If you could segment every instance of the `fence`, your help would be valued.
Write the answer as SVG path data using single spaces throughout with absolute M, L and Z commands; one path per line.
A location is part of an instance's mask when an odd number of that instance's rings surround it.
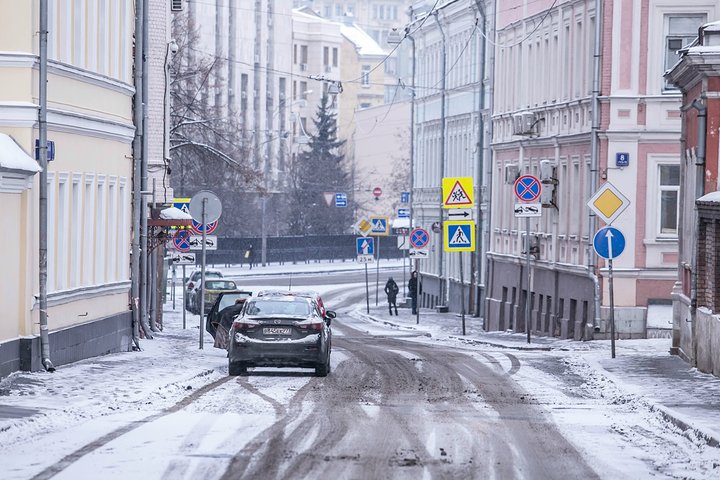
M 323 261 L 340 261 L 353 260 L 357 257 L 355 235 L 309 235 L 306 236 L 267 237 L 266 261 L 270 263 L 309 263 Z M 251 245 L 253 247 L 255 264 L 261 262 L 261 238 L 218 237 L 218 250 L 206 252 L 208 264 L 238 264 L 247 263 L 244 254 Z M 403 251 L 397 248 L 397 236 L 388 236 L 380 238 L 380 247 L 378 251 L 381 259 L 396 259 L 403 258 Z

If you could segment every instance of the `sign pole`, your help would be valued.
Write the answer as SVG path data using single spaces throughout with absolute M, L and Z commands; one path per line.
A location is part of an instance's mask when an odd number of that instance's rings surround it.
M 462 335 L 465 336 L 466 334 L 465 311 L 465 300 L 464 285 L 463 262 L 463 252 L 460 252 L 460 263 L 459 267 L 460 279 L 461 306 L 462 328 Z
M 525 304 L 525 321 L 527 333 L 527 343 L 530 344 L 531 342 L 530 307 L 531 309 L 530 294 L 531 296 L 530 287 L 531 278 L 530 269 L 530 218 L 526 216 L 526 263 L 527 285 Z
M 613 274 L 613 262 L 612 239 L 612 234 L 609 230 L 607 235 L 608 247 L 608 264 L 609 272 L 608 270 L 609 292 L 610 300 L 611 344 L 611 358 L 615 359 L 615 330 L 614 307 L 614 297 Z
M 367 261 L 365 264 L 365 273 L 366 293 L 366 300 L 367 314 L 371 313 L 370 312 L 369 303 L 369 287 L 368 274 L 368 270 Z
M 416 305 L 416 324 L 420 324 L 420 297 L 421 283 L 419 269 L 419 261 L 417 258 L 414 263 L 415 263 L 415 267 L 414 271 L 418 273 L 416 288 L 416 301 L 415 299 Z
M 203 197 L 202 200 L 202 245 L 201 277 L 202 285 L 200 311 L 200 320 L 199 324 L 200 326 L 199 347 L 202 351 L 204 340 L 204 321 L 205 299 L 205 294 L 204 290 L 206 289 L 205 281 L 206 255 L 206 220 L 207 198 Z
M 185 307 L 187 299 L 185 297 L 187 288 L 183 288 L 183 304 L 182 313 L 183 329 L 186 329 L 186 309 Z M 186 271 L 186 267 L 184 264 L 182 267 L 182 271 L 183 285 L 185 285 Z
M 376 268 L 376 289 L 375 302 L 375 306 L 378 306 L 378 302 L 379 280 L 379 274 L 380 252 L 380 238 L 378 235 L 377 239 L 376 252 L 377 257 Z
M 172 271 L 171 290 L 171 294 L 173 307 L 173 311 L 175 311 L 176 307 L 175 285 L 176 281 L 176 268 L 173 264 Z

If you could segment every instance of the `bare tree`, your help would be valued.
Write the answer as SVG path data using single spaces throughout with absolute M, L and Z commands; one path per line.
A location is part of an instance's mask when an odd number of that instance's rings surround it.
M 191 195 L 204 188 L 211 188 L 227 207 L 241 201 L 242 192 L 257 192 L 262 190 L 262 175 L 252 166 L 250 138 L 246 129 L 231 112 L 230 108 L 216 108 L 208 103 L 215 97 L 208 93 L 222 86 L 216 84 L 222 76 L 215 73 L 225 64 L 225 60 L 198 50 L 198 31 L 185 14 L 173 16 L 173 37 L 179 47 L 169 66 L 171 78 L 170 89 L 171 100 L 170 111 L 170 146 L 172 174 L 171 181 L 177 196 Z M 240 215 L 233 215 L 233 209 L 226 209 L 229 213 L 221 218 L 224 234 L 238 234 L 245 223 Z

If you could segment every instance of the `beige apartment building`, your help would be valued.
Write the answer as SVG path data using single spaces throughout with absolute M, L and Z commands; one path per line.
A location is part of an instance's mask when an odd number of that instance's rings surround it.
M 122 0 L 99 2 L 75 0 L 49 0 L 48 71 L 48 139 L 54 143 L 54 159 L 48 164 L 48 270 L 47 289 L 50 359 L 56 366 L 103 353 L 126 350 L 131 347 L 130 258 L 133 118 L 132 113 L 132 73 L 134 1 Z M 38 178 L 33 152 L 38 133 L 38 61 L 39 1 L 0 0 L 0 9 L 5 16 L 0 35 L 0 76 L 3 80 L 0 99 L 0 202 L 7 229 L 0 246 L 0 263 L 6 267 L 6 282 L 0 295 L 0 377 L 17 370 L 40 369 L 39 312 L 39 218 Z

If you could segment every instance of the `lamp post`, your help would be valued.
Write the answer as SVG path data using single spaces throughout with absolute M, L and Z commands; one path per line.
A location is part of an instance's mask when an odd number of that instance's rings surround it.
M 409 27 L 405 27 L 404 37 L 401 37 L 397 29 L 393 28 L 387 37 L 387 42 L 392 45 L 399 45 L 405 37 L 411 42 L 412 51 L 411 82 L 410 122 L 410 150 L 409 154 L 410 166 L 409 228 L 411 232 L 413 227 L 414 213 L 413 205 L 414 199 L 414 137 L 415 115 L 415 93 L 416 56 L 415 39 L 409 32 Z M 413 271 L 419 271 L 419 260 L 415 258 Z M 419 324 L 419 306 L 416 310 L 417 320 Z M 412 16 L 412 6 L 409 14 Z
M 441 125 L 440 152 L 440 181 L 444 177 L 445 173 L 446 127 L 446 35 L 441 22 L 439 21 L 437 10 L 433 14 L 439 30 L 441 34 L 442 45 L 441 56 Z M 438 279 L 439 283 L 440 299 L 444 306 L 447 306 L 447 299 L 448 289 L 444 286 L 443 271 L 444 267 L 443 248 L 439 248 L 439 266 Z M 439 218 L 441 227 L 443 220 L 443 210 L 442 205 L 444 202 L 442 195 L 442 188 L 440 188 L 440 205 Z

